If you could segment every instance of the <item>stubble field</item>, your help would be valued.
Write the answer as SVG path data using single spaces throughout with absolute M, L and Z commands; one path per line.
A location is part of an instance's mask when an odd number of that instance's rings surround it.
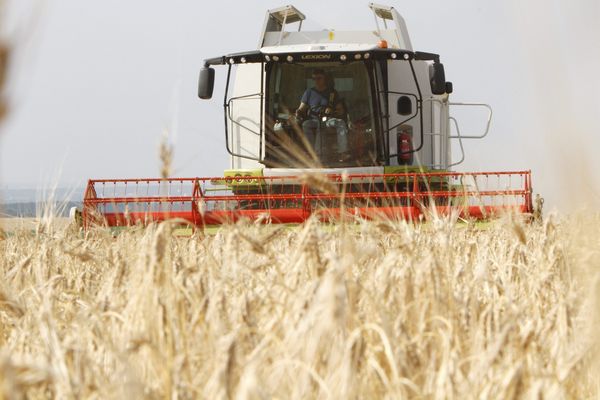
M 543 222 L 527 224 L 509 218 L 484 228 L 441 221 L 416 226 L 400 222 L 363 222 L 325 226 L 313 221 L 292 229 L 239 224 L 225 227 L 216 234 L 204 235 L 200 230 L 191 237 L 173 237 L 171 224 L 164 224 L 114 235 L 100 229 L 85 235 L 46 219 L 33 228 L 14 232 L 0 242 L 0 398 L 254 398 L 595 398 L 598 394 L 595 339 L 600 265 L 599 215 L 564 218 L 551 216 Z

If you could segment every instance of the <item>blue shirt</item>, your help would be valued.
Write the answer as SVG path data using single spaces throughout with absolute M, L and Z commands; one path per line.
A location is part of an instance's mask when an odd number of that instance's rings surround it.
M 304 93 L 301 99 L 301 102 L 307 104 L 312 112 L 318 114 L 320 111 L 328 106 L 330 90 L 328 90 L 325 92 L 320 92 L 315 88 L 308 88 Z

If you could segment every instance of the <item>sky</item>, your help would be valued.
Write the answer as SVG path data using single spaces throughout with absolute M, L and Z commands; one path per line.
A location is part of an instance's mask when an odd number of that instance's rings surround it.
M 102 1 L 60 0 L 5 0 L 9 9 L 0 32 L 11 39 L 17 49 L 9 94 L 13 104 L 9 120 L 4 123 L 0 136 L 0 185 L 4 187 L 83 186 L 88 178 L 151 177 L 159 175 L 158 145 L 165 130 L 174 149 L 174 176 L 219 176 L 227 166 L 222 113 L 222 96 L 226 70 L 218 67 L 215 94 L 211 102 L 197 99 L 197 78 L 203 59 L 256 48 L 266 11 L 285 4 L 271 1 L 234 1 L 204 2 L 188 0 L 106 0 Z M 565 208 L 600 205 L 600 166 L 598 129 L 600 116 L 600 45 L 600 3 L 596 0 L 501 0 L 426 0 L 389 2 L 404 16 L 415 50 L 440 53 L 448 79 L 454 83 L 453 102 L 486 102 L 494 108 L 493 126 L 487 139 L 465 143 L 466 161 L 456 169 L 464 171 L 532 169 L 534 190 L 546 198 L 549 207 Z M 308 16 L 304 29 L 374 30 L 374 22 L 366 1 L 333 0 L 325 2 L 303 0 L 292 3 Z M 460 114 L 461 125 L 475 128 L 483 116 Z

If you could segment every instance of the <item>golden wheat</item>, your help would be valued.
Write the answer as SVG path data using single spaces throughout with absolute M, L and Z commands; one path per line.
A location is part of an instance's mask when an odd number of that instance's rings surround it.
M 101 229 L 84 235 L 72 229 L 58 229 L 50 222 L 36 233 L 17 232 L 0 242 L 0 393 L 3 398 L 243 398 L 590 398 L 598 395 L 595 363 L 596 292 L 600 250 L 597 227 L 600 216 L 562 221 L 553 216 L 540 224 L 526 224 L 508 219 L 484 229 L 438 221 L 422 226 L 390 221 L 325 226 L 313 221 L 293 229 L 243 224 L 227 226 L 214 235 L 205 236 L 199 231 L 190 238 L 175 238 L 168 223 L 114 235 Z

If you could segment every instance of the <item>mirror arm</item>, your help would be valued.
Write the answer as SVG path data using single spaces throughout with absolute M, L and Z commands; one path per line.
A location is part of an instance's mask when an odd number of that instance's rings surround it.
M 224 55 L 220 57 L 216 57 L 207 59 L 204 60 L 204 67 L 207 68 L 213 65 L 224 65 L 226 64 Z
M 424 52 L 416 51 L 415 54 L 415 60 L 422 61 L 433 61 L 436 63 L 440 63 L 440 56 L 437 54 Z

